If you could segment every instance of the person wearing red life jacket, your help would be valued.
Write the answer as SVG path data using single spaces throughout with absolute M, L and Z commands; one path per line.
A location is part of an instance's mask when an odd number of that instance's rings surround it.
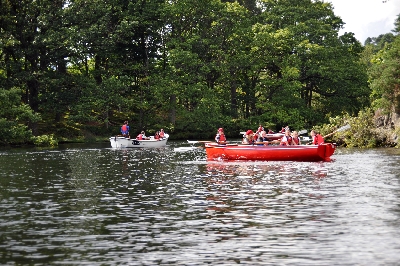
M 251 130 L 247 130 L 245 134 L 242 142 L 244 144 L 253 144 L 255 143 L 254 136 L 254 132 Z
M 297 131 L 293 131 L 292 134 L 292 145 L 301 145 L 300 139 L 298 135 L 298 132 Z
M 262 133 L 260 132 L 264 131 L 264 127 L 263 129 L 262 124 L 260 124 L 258 130 L 257 128 L 257 133 Z
M 311 134 L 312 140 L 312 144 L 315 145 L 319 145 L 324 143 L 324 139 L 319 133 L 314 130 L 312 130 L 310 134 Z
M 144 131 L 140 131 L 142 132 L 135 138 L 138 140 L 143 140 L 147 139 L 145 135 L 145 132 Z
M 280 144 L 282 146 L 288 146 L 292 145 L 292 141 L 293 141 L 292 137 L 290 133 L 290 130 L 286 130 L 285 132 L 285 136 L 282 137 Z
M 215 140 L 217 143 L 221 144 L 225 144 L 226 142 L 226 136 L 225 136 L 223 128 L 219 128 L 216 135 Z
M 159 140 L 160 138 L 159 131 L 156 131 L 155 136 L 154 134 L 154 139 Z
M 163 129 L 161 129 L 159 133 L 160 139 L 166 138 L 165 137 L 165 133 Z
M 128 124 L 128 121 L 125 121 L 123 125 L 121 127 L 121 134 L 125 137 L 129 137 L 129 130 L 130 128 Z

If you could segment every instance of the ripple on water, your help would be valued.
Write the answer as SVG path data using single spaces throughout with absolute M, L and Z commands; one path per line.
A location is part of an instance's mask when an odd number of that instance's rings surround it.
M 395 265 L 400 259 L 399 215 L 400 197 L 399 172 L 400 156 L 391 150 L 338 150 L 330 162 L 317 163 L 295 162 L 206 162 L 204 149 L 174 150 L 184 145 L 178 142 L 172 142 L 167 148 L 150 150 L 140 149 L 78 148 L 47 151 L 6 151 L 0 153 L 0 205 L 0 248 L 2 255 L 1 264 L 25 263 L 38 265 L 69 264 L 145 265 L 161 264 L 200 265 L 206 264 L 231 265 L 235 264 L 262 265 L 370 265 Z

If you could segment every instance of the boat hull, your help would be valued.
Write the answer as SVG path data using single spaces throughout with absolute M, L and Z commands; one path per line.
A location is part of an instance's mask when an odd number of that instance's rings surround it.
M 267 146 L 247 145 L 224 145 L 207 144 L 205 145 L 207 157 L 208 160 L 252 160 L 275 161 L 330 161 L 330 157 L 334 152 L 336 148 L 336 145 L 331 143 L 326 143 L 319 145 L 308 145 L 286 146 L 277 146 L 271 145 Z
M 120 136 L 113 136 L 115 137 L 110 137 L 110 141 L 112 149 L 113 148 L 156 148 L 165 147 L 167 143 L 168 138 L 169 137 L 158 140 L 152 138 L 148 140 L 139 140 L 127 138 Z

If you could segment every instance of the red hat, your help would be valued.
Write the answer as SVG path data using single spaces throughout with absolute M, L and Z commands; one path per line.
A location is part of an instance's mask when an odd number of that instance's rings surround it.
M 253 131 L 252 130 L 248 130 L 246 133 L 246 135 L 254 134 L 253 133 Z
M 224 131 L 223 128 L 219 128 L 218 131 Z

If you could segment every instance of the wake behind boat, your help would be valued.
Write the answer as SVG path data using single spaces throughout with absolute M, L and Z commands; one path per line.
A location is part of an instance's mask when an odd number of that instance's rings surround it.
M 250 145 L 216 145 L 216 143 L 206 143 L 205 145 L 207 157 L 208 160 L 251 160 L 276 161 L 330 161 L 330 157 L 334 152 L 336 148 L 336 145 L 332 143 L 326 143 L 318 145 L 307 145 L 279 146 L 271 145 L 266 146 Z
M 112 149 L 113 148 L 154 148 L 165 147 L 167 143 L 169 136 L 168 134 L 165 134 L 165 137 L 161 139 L 156 139 L 152 136 L 151 135 L 150 139 L 140 140 L 128 138 L 122 136 L 118 136 L 110 137 L 110 141 Z

